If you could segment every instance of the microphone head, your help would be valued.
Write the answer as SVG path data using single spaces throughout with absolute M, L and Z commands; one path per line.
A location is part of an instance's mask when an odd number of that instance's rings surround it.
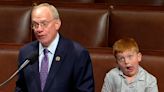
M 39 53 L 38 55 L 38 51 L 34 51 L 25 59 L 30 61 L 30 64 L 32 64 L 37 61 Z

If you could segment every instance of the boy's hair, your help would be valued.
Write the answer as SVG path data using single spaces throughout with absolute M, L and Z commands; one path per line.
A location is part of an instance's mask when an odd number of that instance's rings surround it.
M 115 57 L 117 53 L 121 53 L 127 50 L 132 50 L 138 53 L 139 52 L 139 48 L 137 42 L 132 38 L 123 38 L 119 40 L 114 43 L 113 48 L 113 53 Z

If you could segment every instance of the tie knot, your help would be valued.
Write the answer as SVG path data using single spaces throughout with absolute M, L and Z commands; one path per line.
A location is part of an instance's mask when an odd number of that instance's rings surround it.
M 46 55 L 47 55 L 49 51 L 47 50 L 49 49 L 44 49 L 43 51 L 45 56 Z

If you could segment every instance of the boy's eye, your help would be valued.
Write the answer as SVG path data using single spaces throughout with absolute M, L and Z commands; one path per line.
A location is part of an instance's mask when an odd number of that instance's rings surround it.
M 117 61 L 124 61 L 124 57 L 117 57 L 117 59 L 116 57 Z
M 124 57 L 119 56 L 115 58 L 117 59 L 117 61 L 121 62 L 126 60 L 127 58 L 129 60 L 133 58 L 134 55 L 128 55 Z
M 132 55 L 128 55 L 127 58 L 130 59 L 134 56 Z

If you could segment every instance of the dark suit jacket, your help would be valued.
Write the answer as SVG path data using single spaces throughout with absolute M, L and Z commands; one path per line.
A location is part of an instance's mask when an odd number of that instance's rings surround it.
M 92 66 L 90 57 L 88 51 L 76 43 L 66 39 L 60 36 L 58 45 L 53 59 L 53 63 L 52 63 L 44 90 L 44 92 L 94 92 L 94 82 Z M 38 54 L 36 59 L 31 59 L 33 62 L 28 65 L 21 71 L 19 73 L 18 79 L 16 83 L 16 91 L 14 92 L 41 92 L 40 80 L 39 69 Z M 35 41 L 28 44 L 22 48 L 20 49 L 19 58 L 19 66 L 28 58 L 26 57 L 30 55 L 34 52 L 38 52 L 38 48 L 39 46 L 38 41 Z M 59 58 L 57 61 L 56 57 L 60 57 L 60 61 Z

